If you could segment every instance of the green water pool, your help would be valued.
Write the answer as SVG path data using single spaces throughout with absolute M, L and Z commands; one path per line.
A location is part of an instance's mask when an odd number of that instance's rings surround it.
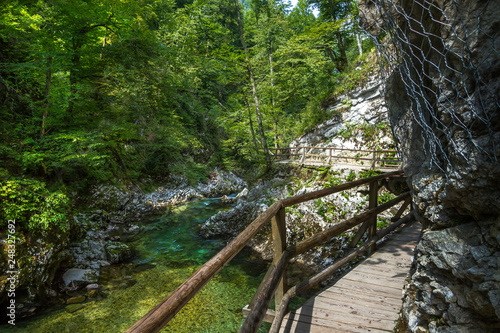
M 113 266 L 102 271 L 99 282 L 101 289 L 98 297 L 86 301 L 83 308 L 73 313 L 68 313 L 63 305 L 48 310 L 44 313 L 23 321 L 18 321 L 15 326 L 0 326 L 0 331 L 17 332 L 72 332 L 123 332 L 163 299 L 205 262 L 220 250 L 225 244 L 219 240 L 206 240 L 198 236 L 197 231 L 201 223 L 220 210 L 229 209 L 216 199 L 207 199 L 192 202 L 171 209 L 162 216 L 150 221 L 145 221 L 141 224 L 147 231 L 139 233 L 128 240 L 128 244 L 134 249 L 135 256 L 131 263 Z M 212 332 L 216 333 L 237 332 L 243 320 L 241 310 L 251 299 L 267 269 L 266 264 L 253 259 L 249 253 L 241 253 L 210 282 L 205 286 L 197 296 L 188 303 L 164 329 L 163 332 L 189 333 L 200 332 Z

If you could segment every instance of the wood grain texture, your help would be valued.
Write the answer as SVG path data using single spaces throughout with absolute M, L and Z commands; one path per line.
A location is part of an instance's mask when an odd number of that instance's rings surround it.
M 306 332 L 310 333 L 339 332 L 392 332 L 402 304 L 402 289 L 411 265 L 413 250 L 419 239 L 422 226 L 416 222 L 405 227 L 400 233 L 348 273 L 334 285 L 320 292 L 310 299 L 301 307 L 285 316 L 279 332 Z

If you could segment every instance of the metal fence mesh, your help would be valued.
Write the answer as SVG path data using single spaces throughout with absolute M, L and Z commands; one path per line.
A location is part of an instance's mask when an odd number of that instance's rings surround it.
M 399 72 L 407 94 L 414 120 L 421 128 L 424 153 L 431 164 L 445 171 L 454 165 L 450 156 L 450 152 L 469 163 L 470 153 L 461 148 L 463 139 L 478 153 L 496 162 L 496 149 L 493 137 L 500 108 L 498 74 L 489 69 L 497 67 L 500 57 L 498 35 L 498 19 L 490 18 L 490 23 L 485 23 L 486 18 L 498 12 L 498 0 L 489 1 L 443 0 L 434 1 L 418 0 L 411 1 L 399 0 L 360 0 L 360 23 L 374 40 L 380 53 L 383 73 Z M 479 137 L 487 138 L 478 141 Z

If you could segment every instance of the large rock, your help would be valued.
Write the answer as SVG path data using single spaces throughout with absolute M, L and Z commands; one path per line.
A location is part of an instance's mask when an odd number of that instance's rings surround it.
M 386 98 L 392 128 L 400 149 L 418 217 L 427 228 L 418 249 L 415 272 L 406 290 L 403 316 L 411 332 L 493 332 L 500 328 L 499 293 L 499 275 L 500 249 L 499 236 L 500 210 L 500 166 L 498 162 L 500 137 L 500 114 L 499 110 L 500 70 L 499 42 L 500 6 L 499 1 L 482 1 L 464 0 L 453 2 L 440 1 L 434 2 L 392 0 L 380 1 L 360 0 L 360 20 L 366 30 L 374 36 L 380 36 L 381 30 L 387 30 L 389 49 L 381 45 L 381 50 L 398 61 L 386 84 Z M 397 48 L 397 55 L 391 53 Z
M 114 242 L 110 241 L 106 243 L 105 248 L 106 255 L 107 257 L 107 261 L 112 264 L 117 263 L 119 263 L 127 260 L 131 258 L 132 254 L 132 253 L 130 249 L 126 244 L 118 242 Z
M 65 286 L 73 286 L 75 287 L 88 284 L 95 283 L 98 281 L 99 272 L 95 270 L 87 269 L 72 268 L 66 271 L 63 275 L 63 279 Z

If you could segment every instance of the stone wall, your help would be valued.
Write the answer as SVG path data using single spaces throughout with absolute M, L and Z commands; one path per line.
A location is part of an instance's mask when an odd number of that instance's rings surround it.
M 499 96 L 500 88 L 500 3 L 496 1 L 391 1 L 361 0 L 360 5 L 360 23 L 376 39 L 389 62 L 386 98 L 391 124 L 400 149 L 418 217 L 426 227 L 416 255 L 415 270 L 405 291 L 403 316 L 409 330 L 413 332 L 492 332 L 500 329 L 500 167 L 499 158 L 500 128 Z M 384 29 L 387 38 L 382 40 Z

